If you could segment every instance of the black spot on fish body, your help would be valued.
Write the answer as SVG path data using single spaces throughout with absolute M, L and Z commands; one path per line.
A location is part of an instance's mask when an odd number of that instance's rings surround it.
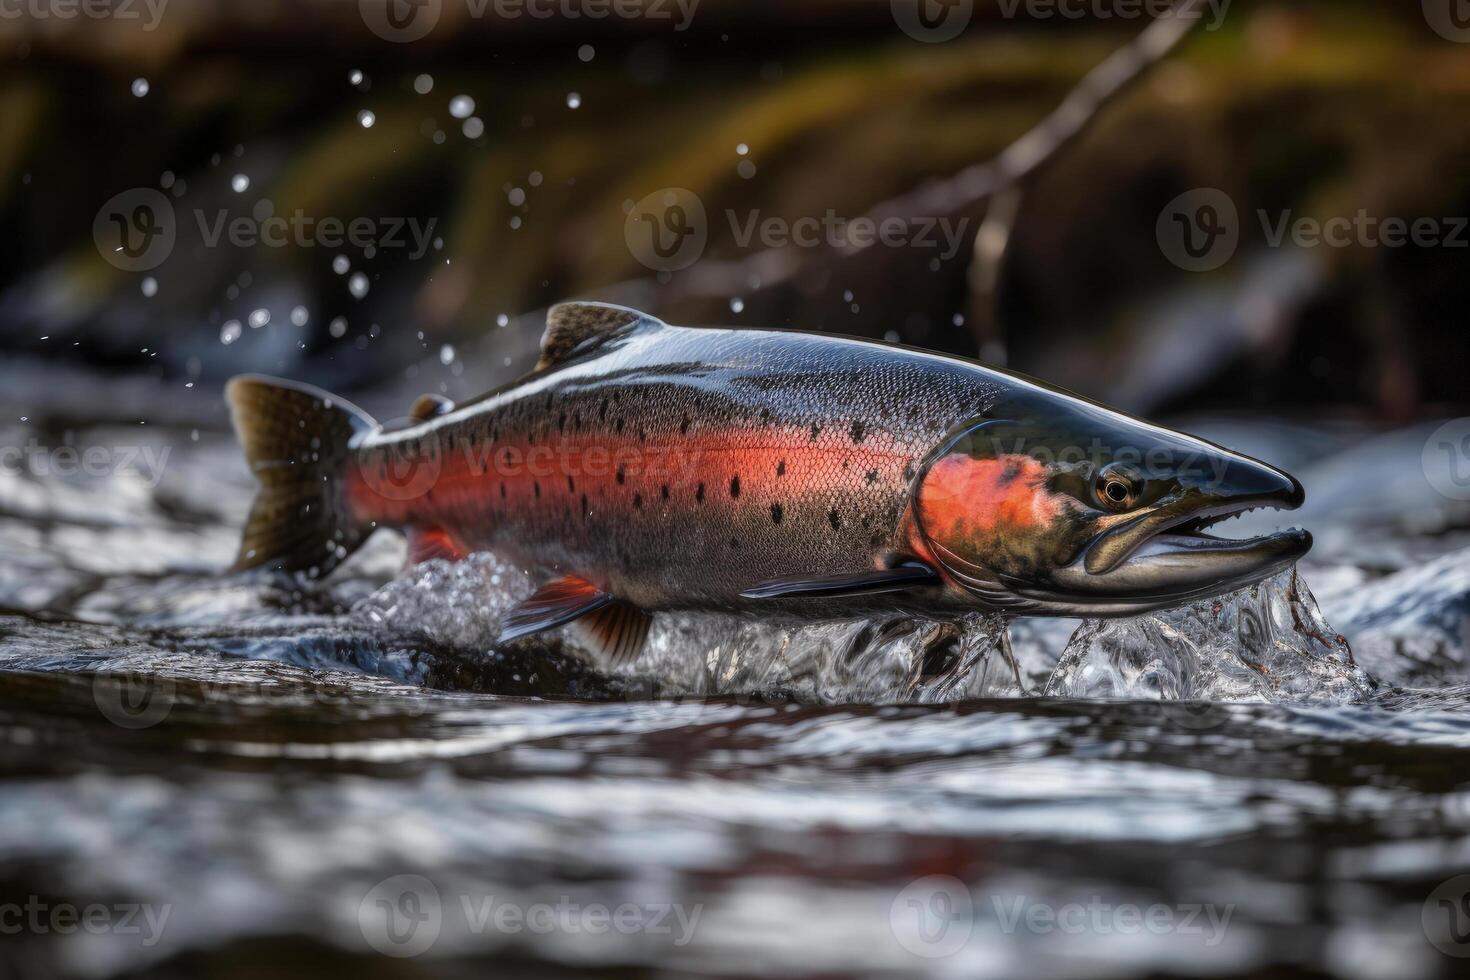
M 779 525 L 782 521 L 783 517 L 783 506 L 778 502 L 771 505 L 771 515 L 773 524 Z
M 621 485 L 625 483 L 626 477 L 624 464 L 620 463 L 619 464 L 616 471 L 616 482 Z
M 865 479 L 868 484 L 875 484 L 879 478 L 879 474 L 877 469 L 872 469 L 867 472 Z
M 840 530 L 841 522 L 838 511 L 834 508 L 829 512 L 828 519 L 829 523 L 834 530 Z
M 817 423 L 812 423 L 810 427 L 810 441 L 816 442 L 821 432 L 821 425 Z
M 905 481 L 912 480 L 916 471 L 913 463 L 911 462 L 905 466 L 903 473 Z
M 568 492 L 575 492 L 576 489 L 574 479 L 572 475 L 567 475 Z
M 739 549 L 739 544 L 738 539 L 732 537 L 730 540 L 730 547 L 733 549 Z
M 533 481 L 533 486 L 534 498 L 539 499 L 541 495 L 541 489 L 538 481 Z
M 643 502 L 642 499 L 641 494 L 635 493 L 633 500 L 634 509 L 641 510 Z
M 614 426 L 617 433 L 621 434 L 624 427 L 624 420 L 622 417 L 618 417 L 615 421 Z
M 1008 486 L 1015 481 L 1021 472 L 1020 467 L 1014 463 L 1007 465 L 998 478 L 997 485 L 1002 488 Z
M 776 471 L 776 475 L 779 477 L 784 476 L 786 469 L 786 463 L 784 459 L 779 461 Z
M 705 499 L 705 483 L 701 483 L 697 485 L 696 496 L 696 502 L 702 504 Z
M 500 495 L 502 499 L 505 499 L 507 496 L 506 484 L 502 480 L 500 483 Z
M 689 417 L 684 415 L 681 422 L 680 431 L 681 435 L 687 435 L 691 424 Z
M 667 484 L 662 484 L 660 490 L 662 500 L 667 501 L 670 496 L 669 488 Z
M 567 420 L 567 416 L 565 412 L 561 412 L 558 417 L 558 431 L 561 433 L 565 433 L 566 424 Z
M 740 478 L 738 474 L 732 478 L 730 485 L 730 494 L 733 499 L 738 499 L 740 495 Z
M 588 505 L 588 500 L 585 493 L 581 495 L 580 500 L 581 509 L 584 520 L 586 520 L 590 513 Z
M 854 443 L 861 443 L 865 437 L 865 426 L 861 421 L 853 420 L 851 428 L 851 438 Z

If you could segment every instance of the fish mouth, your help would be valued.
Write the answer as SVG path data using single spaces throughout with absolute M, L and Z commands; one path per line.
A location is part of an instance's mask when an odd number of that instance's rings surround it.
M 1232 539 L 1205 533 L 1206 529 L 1258 509 L 1291 510 L 1302 502 L 1298 483 L 1298 489 L 1286 494 L 1200 505 L 1181 501 L 1110 529 L 1097 536 L 1078 560 L 1051 573 L 1053 588 L 1017 590 L 1027 599 L 1086 615 L 1128 615 L 1225 593 L 1256 583 L 1300 560 L 1312 547 L 1312 537 L 1305 529 L 1293 528 L 1247 539 Z

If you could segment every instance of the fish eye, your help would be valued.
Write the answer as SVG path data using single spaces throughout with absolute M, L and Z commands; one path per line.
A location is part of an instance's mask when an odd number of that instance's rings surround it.
M 1098 504 L 1105 509 L 1122 512 L 1129 509 L 1137 502 L 1139 494 L 1139 481 L 1120 467 L 1112 464 L 1100 471 L 1095 479 L 1093 492 Z

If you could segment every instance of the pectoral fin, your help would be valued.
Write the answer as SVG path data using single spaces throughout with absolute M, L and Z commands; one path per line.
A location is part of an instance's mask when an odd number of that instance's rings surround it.
M 549 582 L 509 611 L 502 620 L 499 641 L 504 643 L 561 626 L 594 612 L 616 601 L 612 595 L 602 591 L 591 583 L 574 576 L 568 576 Z
M 844 575 L 808 577 L 787 577 L 766 582 L 742 592 L 741 596 L 748 599 L 821 598 L 871 595 L 940 584 L 941 580 L 937 572 L 928 565 L 916 560 L 909 560 L 889 568 L 863 571 Z
M 567 576 L 549 583 L 507 613 L 502 622 L 500 642 L 504 643 L 575 622 L 579 638 L 606 663 L 616 666 L 632 662 L 642 651 L 652 622 L 649 614 L 599 589 L 593 584 L 574 576 Z

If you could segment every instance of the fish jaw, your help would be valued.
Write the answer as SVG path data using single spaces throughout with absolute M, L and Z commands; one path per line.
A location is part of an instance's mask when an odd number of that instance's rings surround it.
M 1047 585 L 1016 588 L 1017 595 L 1055 613 L 1094 616 L 1131 615 L 1223 594 L 1261 581 L 1305 557 L 1312 545 L 1311 533 L 1298 527 L 1247 539 L 1231 539 L 1204 533 L 1204 529 L 1256 509 L 1294 510 L 1302 504 L 1305 495 L 1300 483 L 1288 474 L 1247 457 L 1234 457 L 1219 484 L 1210 491 L 1194 488 L 1139 517 L 1114 523 L 1100 532 L 1076 560 L 1051 572 Z

